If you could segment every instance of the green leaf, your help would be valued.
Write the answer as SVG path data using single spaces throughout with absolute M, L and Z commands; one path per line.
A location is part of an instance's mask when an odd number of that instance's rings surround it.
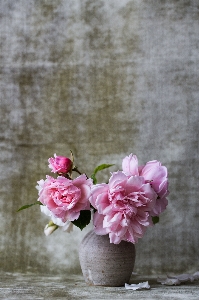
M 32 204 L 28 204 L 23 206 L 16 211 L 19 212 L 20 211 L 28 208 L 35 205 L 43 205 L 40 201 L 36 201 L 36 202 Z
M 81 212 L 80 210 L 80 215 L 78 219 L 71 222 L 76 226 L 79 227 L 81 230 L 87 226 L 90 222 L 91 218 L 91 211 L 89 210 L 82 210 Z
M 98 166 L 97 166 L 94 171 L 92 175 L 91 176 L 92 180 L 93 178 L 93 183 L 96 184 L 97 182 L 96 176 L 94 176 L 98 173 L 97 172 L 105 169 L 110 167 L 114 165 L 115 164 L 102 164 Z
M 154 225 L 159 222 L 159 217 L 157 216 L 152 216 L 152 220 Z

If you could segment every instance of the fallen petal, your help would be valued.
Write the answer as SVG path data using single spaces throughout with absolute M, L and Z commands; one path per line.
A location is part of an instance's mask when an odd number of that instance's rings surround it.
M 176 278 L 166 278 L 166 280 L 162 281 L 161 282 L 162 285 L 169 285 L 170 286 L 175 285 L 179 285 L 182 283 Z
M 193 276 L 189 274 L 181 274 L 179 275 L 174 277 L 172 277 L 177 279 L 181 282 L 185 282 L 189 281 L 193 282 L 194 280 Z
M 149 286 L 148 281 L 144 282 L 143 282 L 136 284 L 130 284 L 130 285 L 126 283 L 125 284 L 125 288 L 129 290 L 135 290 L 146 289 L 150 289 L 150 284 Z

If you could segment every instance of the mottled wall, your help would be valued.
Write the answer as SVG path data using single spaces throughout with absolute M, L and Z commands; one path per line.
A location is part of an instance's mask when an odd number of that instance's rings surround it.
M 47 221 L 46 217 L 40 214 L 38 206 L 16 214 L 16 210 L 23 205 L 37 200 L 36 181 L 45 177 L 48 171 L 47 159 L 55 153 L 62 155 L 69 155 L 69 149 L 73 149 L 77 165 L 88 174 L 100 163 L 116 163 L 115 170 L 121 167 L 122 158 L 132 152 L 138 156 L 140 164 L 150 160 L 157 159 L 167 166 L 169 171 L 170 187 L 169 205 L 167 211 L 162 215 L 160 224 L 148 230 L 144 237 L 137 245 L 137 257 L 135 271 L 143 274 L 166 272 L 187 272 L 199 269 L 198 250 L 199 246 L 198 163 L 199 72 L 198 68 L 199 58 L 199 4 L 197 0 L 108 0 L 44 0 L 38 1 L 28 0 L 8 0 L 0 2 L 0 41 L 1 45 L 0 60 L 1 69 L 0 88 L 1 113 L 0 148 L 1 171 L 0 175 L 1 185 L 0 202 L 1 206 L 0 247 L 0 270 L 9 271 L 54 272 L 80 272 L 77 252 L 79 243 L 89 228 L 81 232 L 77 229 L 71 235 L 58 231 L 48 238 L 43 235 L 43 228 Z M 106 180 L 109 172 L 104 172 L 99 179 Z

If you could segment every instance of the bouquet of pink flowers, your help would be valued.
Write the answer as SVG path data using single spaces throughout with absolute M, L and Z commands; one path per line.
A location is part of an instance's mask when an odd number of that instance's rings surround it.
M 144 166 L 138 166 L 138 161 L 136 155 L 131 154 L 123 159 L 122 164 L 122 171 L 112 172 L 108 183 L 97 183 L 96 176 L 97 172 L 114 165 L 106 164 L 102 164 L 96 168 L 90 178 L 86 174 L 82 174 L 74 164 L 73 156 L 71 151 L 71 158 L 60 156 L 54 154 L 54 158 L 49 158 L 49 167 L 53 173 L 59 175 L 55 178 L 47 175 L 45 180 L 39 180 L 37 186 L 39 197 L 37 202 L 32 204 L 23 206 L 19 210 L 24 209 L 36 204 L 40 204 L 41 211 L 51 219 L 44 229 L 45 234 L 49 235 L 58 228 L 62 228 L 65 231 L 70 232 L 74 224 L 82 230 L 92 220 L 94 226 L 94 230 L 97 235 L 104 235 L 109 234 L 110 242 L 118 245 L 122 240 L 135 243 L 143 236 L 147 227 L 151 226 L 159 221 L 159 215 L 165 210 L 168 203 L 167 197 L 169 193 L 168 189 L 167 168 L 158 161 L 155 160 L 147 162 Z M 77 177 L 73 179 L 73 172 L 79 173 Z

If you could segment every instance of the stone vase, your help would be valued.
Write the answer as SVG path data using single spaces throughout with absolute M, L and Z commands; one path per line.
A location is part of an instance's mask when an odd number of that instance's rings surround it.
M 129 283 L 130 278 L 133 271 L 135 259 L 135 247 L 132 243 L 123 241 L 117 245 L 110 242 L 108 235 L 99 236 L 101 235 L 96 235 L 94 231 L 90 231 L 83 239 L 80 245 L 79 251 L 79 255 L 80 263 L 83 275 L 85 280 L 87 284 L 91 285 L 110 286 L 124 286 L 125 283 Z

